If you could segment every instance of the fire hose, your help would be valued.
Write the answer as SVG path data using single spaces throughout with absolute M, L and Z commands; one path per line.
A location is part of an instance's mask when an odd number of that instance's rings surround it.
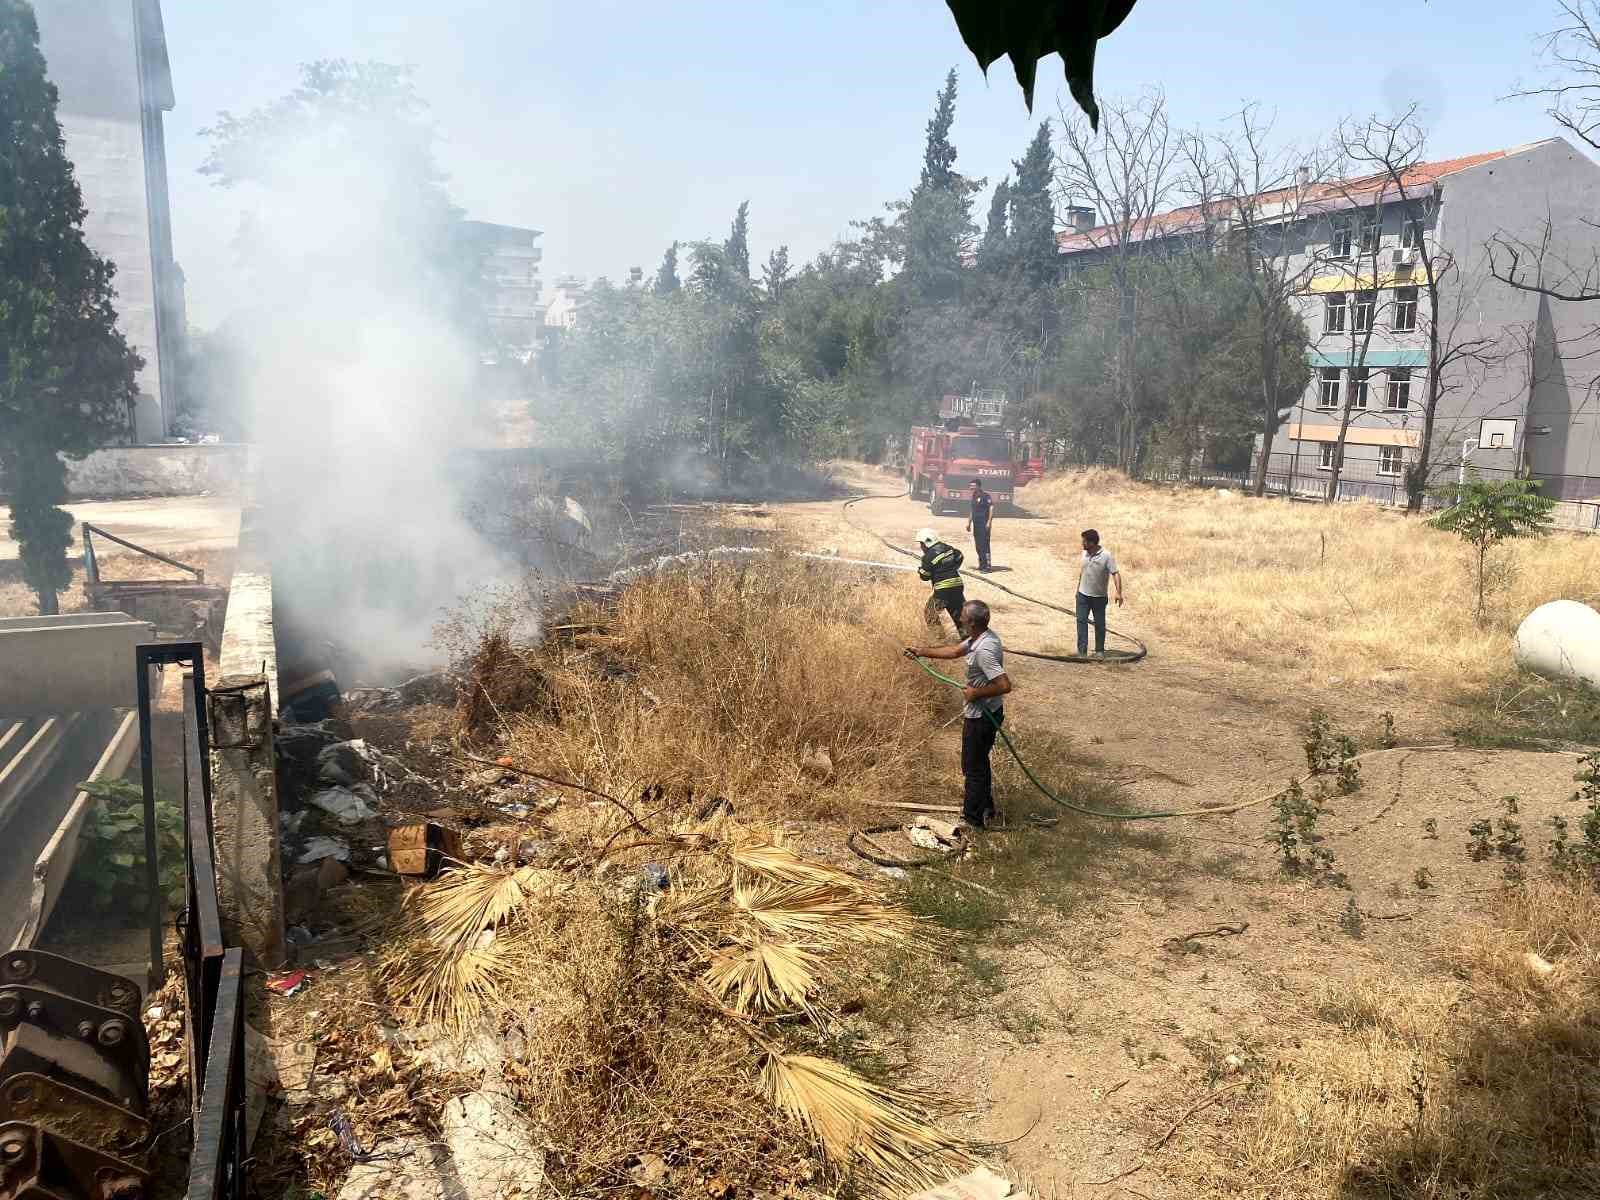
M 1107 627 L 1104 633 L 1132 644 L 1136 650 L 1107 650 L 1103 656 L 1050 654 L 1036 651 L 1008 648 L 1008 652 L 1023 657 L 1046 661 L 1072 664 L 1115 663 L 1134 663 L 1146 657 L 1149 651 L 1143 640 Z M 875 531 L 853 520 L 850 511 L 855 504 L 872 499 L 896 499 L 909 495 L 909 488 L 895 493 L 878 493 L 859 496 L 846 501 L 842 507 L 846 522 L 859 531 L 870 535 L 891 551 L 912 558 L 920 558 L 916 552 L 893 543 Z M 1060 605 L 1019 592 L 983 574 L 963 568 L 960 575 L 981 582 L 1022 600 L 1076 618 L 1075 612 Z

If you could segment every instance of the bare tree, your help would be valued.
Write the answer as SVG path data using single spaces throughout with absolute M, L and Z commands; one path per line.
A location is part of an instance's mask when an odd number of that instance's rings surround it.
M 1384 204 L 1401 213 L 1400 249 L 1415 258 L 1415 265 L 1397 263 L 1394 273 L 1382 273 L 1375 255 L 1367 285 L 1380 295 L 1385 282 L 1398 289 L 1405 270 L 1418 293 L 1413 322 L 1407 322 L 1425 332 L 1427 348 L 1421 430 L 1416 455 L 1404 472 L 1408 512 L 1420 511 L 1432 473 L 1440 401 L 1456 387 L 1455 375 L 1469 360 L 1487 364 L 1501 356 L 1503 350 L 1497 337 L 1472 334 L 1472 282 L 1464 278 L 1455 257 L 1438 240 L 1438 218 L 1442 194 L 1439 181 L 1422 169 L 1426 137 L 1417 122 L 1414 108 L 1392 118 L 1371 118 L 1358 125 L 1345 125 L 1340 132 L 1340 150 L 1352 173 L 1359 172 L 1361 177 L 1342 187 L 1367 191 L 1380 217 Z
M 1298 251 L 1307 218 L 1320 193 L 1329 160 L 1324 149 L 1270 149 L 1271 126 L 1252 104 L 1240 111 L 1228 133 L 1212 141 L 1221 179 L 1215 206 L 1226 229 L 1225 248 L 1244 257 L 1244 271 L 1259 324 L 1258 370 L 1262 410 L 1262 451 L 1256 464 L 1252 490 L 1256 496 L 1264 495 L 1270 451 L 1283 415 L 1295 399 L 1281 385 L 1280 354 L 1285 333 L 1298 318 L 1298 301 L 1319 267 L 1314 257 Z
M 1542 38 L 1542 63 L 1552 74 L 1543 84 L 1514 92 L 1514 96 L 1542 98 L 1550 104 L 1547 114 L 1562 127 L 1594 149 L 1600 150 L 1600 0 L 1560 0 L 1558 5 L 1564 23 Z
M 1119 412 L 1118 463 L 1125 471 L 1135 468 L 1141 430 L 1136 352 L 1140 326 L 1140 276 L 1136 266 L 1156 228 L 1156 218 L 1165 208 L 1178 183 L 1178 144 L 1169 127 L 1163 94 L 1154 91 L 1133 102 L 1102 102 L 1098 135 L 1081 113 L 1060 109 L 1062 132 L 1057 151 L 1057 191 L 1068 208 L 1087 204 L 1095 209 L 1103 223 L 1092 235 L 1097 258 L 1108 264 L 1119 317 L 1113 371 L 1113 392 Z
M 1522 237 L 1503 230 L 1496 232 L 1487 243 L 1490 270 L 1494 277 L 1518 290 L 1546 296 L 1566 303 L 1583 303 L 1600 300 L 1600 251 L 1590 250 L 1588 260 L 1574 260 L 1559 237 L 1555 217 L 1547 211 L 1546 217 L 1533 237 Z M 1581 224 L 1600 231 L 1600 222 L 1579 217 Z

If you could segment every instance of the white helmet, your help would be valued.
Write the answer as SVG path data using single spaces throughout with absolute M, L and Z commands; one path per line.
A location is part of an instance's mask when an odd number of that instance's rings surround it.
M 925 527 L 918 532 L 915 539 L 923 546 L 930 546 L 938 541 L 938 536 L 935 530 Z

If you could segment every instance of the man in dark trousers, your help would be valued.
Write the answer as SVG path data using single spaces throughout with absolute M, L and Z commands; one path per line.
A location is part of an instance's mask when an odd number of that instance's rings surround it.
M 965 602 L 963 581 L 960 571 L 964 557 L 959 550 L 939 540 L 937 533 L 932 528 L 923 528 L 916 537 L 922 548 L 922 559 L 918 571 L 919 577 L 931 583 L 933 590 L 927 610 L 929 625 L 937 624 L 937 609 L 942 608 L 948 613 L 959 639 L 961 635 L 961 612 Z
M 983 489 L 980 480 L 974 479 L 971 486 L 971 509 L 966 528 L 973 533 L 979 564 L 979 570 L 986 573 L 992 570 L 990 555 L 990 541 L 993 519 L 993 497 Z
M 964 781 L 963 822 L 974 829 L 982 829 L 993 814 L 991 752 L 1004 716 L 1003 697 L 1013 689 L 1005 668 L 1001 638 L 989 628 L 990 610 L 984 602 L 973 600 L 963 606 L 962 627 L 967 639 L 955 645 L 906 649 L 908 656 L 947 660 L 966 657 L 965 705 L 963 711 L 962 766 Z
M 1094 624 L 1096 658 L 1104 658 L 1106 632 L 1105 621 L 1109 590 L 1114 586 L 1116 604 L 1120 607 L 1124 602 L 1122 578 L 1115 559 L 1101 544 L 1098 530 L 1088 529 L 1081 532 L 1082 553 L 1079 585 L 1076 597 L 1077 652 L 1079 657 L 1086 657 L 1088 652 L 1088 631 L 1091 618 Z

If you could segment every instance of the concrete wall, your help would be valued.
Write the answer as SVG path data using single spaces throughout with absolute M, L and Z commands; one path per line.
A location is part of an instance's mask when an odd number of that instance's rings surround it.
M 93 453 L 82 460 L 67 460 L 67 487 L 71 500 L 136 498 L 146 496 L 195 495 L 205 493 L 226 495 L 238 493 L 250 470 L 253 461 L 251 447 L 237 444 L 221 445 L 157 445 L 110 447 Z M 6 479 L 0 474 L 0 500 L 7 495 Z
M 138 441 L 154 441 L 169 433 L 174 406 L 169 399 L 170 364 L 162 326 L 179 320 L 170 336 L 181 336 L 181 303 L 172 262 L 165 178 L 165 152 L 161 140 L 161 110 L 173 107 L 158 0 L 36 0 L 35 6 L 48 75 L 59 91 L 58 116 L 87 210 L 84 233 L 90 247 L 114 263 L 118 326 L 146 363 L 138 378 L 140 393 L 132 435 Z
M 278 689 L 271 578 L 265 542 L 253 509 L 243 515 L 219 659 L 220 677 L 211 688 L 212 792 L 219 902 L 230 944 L 242 945 L 256 963 L 271 970 L 285 962 L 284 902 L 274 734 Z

